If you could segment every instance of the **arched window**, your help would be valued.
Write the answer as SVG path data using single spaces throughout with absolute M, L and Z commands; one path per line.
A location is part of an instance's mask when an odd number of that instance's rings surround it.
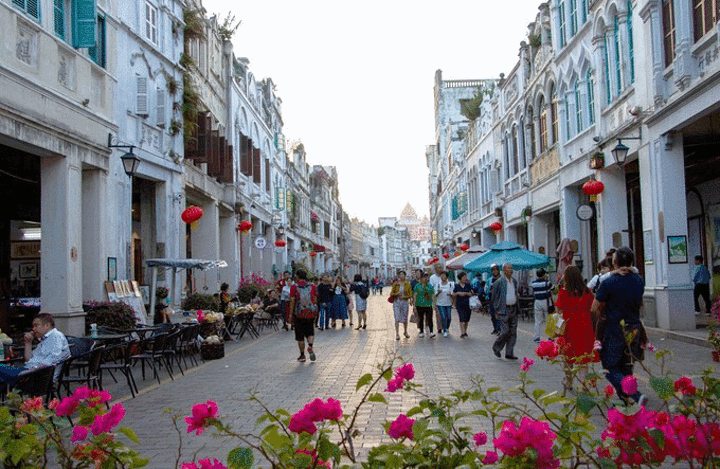
M 545 104 L 544 97 L 541 97 L 539 104 L 540 110 L 540 153 L 545 152 L 548 148 L 548 112 L 547 108 Z
M 583 24 L 587 21 L 588 7 L 588 0 L 581 0 L 581 24 Z
M 663 30 L 664 42 L 664 51 L 665 67 L 669 66 L 673 61 L 675 57 L 675 44 L 676 40 L 675 29 L 674 6 L 674 0 L 663 0 L 662 5 Z
M 535 120 L 535 115 L 533 107 L 529 107 L 527 111 L 528 120 L 527 127 L 527 133 L 529 134 L 530 156 L 531 161 L 536 157 L 536 149 Z
M 559 32 L 560 48 L 564 47 L 566 43 L 565 26 L 565 4 L 564 0 L 559 0 L 558 7 L 559 25 L 558 23 Z
M 627 19 L 628 45 L 628 59 L 629 65 L 630 83 L 634 83 L 635 74 L 634 63 L 633 20 L 632 1 L 628 0 L 627 5 L 628 14 Z
M 551 90 L 551 106 L 550 113 L 551 111 L 552 135 L 552 143 L 554 144 L 558 142 L 558 98 L 556 89 L 553 83 Z
M 583 122 L 583 109 L 579 83 L 579 78 L 575 82 L 574 91 L 575 103 L 576 107 L 575 111 L 576 123 L 577 132 L 579 133 L 584 129 Z
M 610 56 L 608 48 L 609 48 L 607 33 L 604 33 L 603 37 L 604 51 L 604 71 L 605 83 L 606 99 L 606 103 L 610 104 L 612 97 L 610 79 L 610 65 L 609 58 Z
M 588 118 L 589 125 L 593 125 L 595 123 L 594 96 L 594 85 L 593 72 L 590 68 L 587 73 L 586 82 L 587 86 Z
M 513 175 L 518 173 L 520 169 L 519 156 L 518 133 L 517 129 L 517 125 L 513 125 L 512 130 L 512 151 L 513 171 Z
M 619 25 L 619 20 L 617 16 L 615 16 L 613 22 L 614 20 L 614 58 L 615 78 L 616 82 L 615 85 L 616 94 L 620 94 L 622 90 L 621 62 L 620 34 Z
M 578 27 L 578 17 L 577 4 L 577 0 L 570 0 L 570 37 L 573 37 L 577 33 Z

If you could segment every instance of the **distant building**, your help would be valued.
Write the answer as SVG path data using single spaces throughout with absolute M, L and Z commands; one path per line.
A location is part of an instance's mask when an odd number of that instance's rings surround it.
M 427 216 L 425 216 L 421 219 L 418 218 L 417 214 L 411 205 L 408 203 L 403 210 L 397 223 L 397 225 L 407 228 L 411 241 L 428 241 L 430 238 L 430 222 Z

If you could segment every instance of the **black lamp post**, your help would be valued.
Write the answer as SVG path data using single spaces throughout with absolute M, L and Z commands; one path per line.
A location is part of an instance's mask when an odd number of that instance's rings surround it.
M 127 153 L 120 157 L 122 162 L 125 173 L 132 179 L 136 173 L 139 166 L 141 160 L 138 156 L 133 153 L 135 146 L 133 145 L 116 145 L 112 144 L 112 134 L 108 134 L 108 148 L 117 148 L 128 149 Z
M 637 137 L 628 137 L 618 138 L 618 142 L 615 148 L 611 150 L 614 159 L 619 166 L 623 167 L 626 162 L 629 149 L 627 146 L 622 143 L 622 140 L 639 140 L 642 138 L 639 136 Z

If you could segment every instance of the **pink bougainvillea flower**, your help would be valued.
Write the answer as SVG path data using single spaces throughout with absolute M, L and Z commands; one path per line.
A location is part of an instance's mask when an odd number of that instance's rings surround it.
M 646 349 L 651 352 L 654 352 L 656 349 L 652 343 L 650 342 L 649 341 L 646 345 Z
M 322 408 L 322 419 L 327 420 L 337 421 L 341 419 L 343 414 L 340 403 L 337 399 L 329 398 Z
M 215 457 L 211 462 L 210 458 L 206 458 L 198 461 L 197 463 L 184 463 L 181 465 L 181 469 L 229 469 L 217 459 Z
M 74 427 L 72 433 L 71 442 L 73 442 L 82 441 L 86 439 L 88 435 L 88 428 L 84 426 L 79 425 Z
M 413 366 L 411 363 L 407 363 L 396 370 L 395 376 L 400 377 L 404 380 L 412 380 L 415 375 L 415 371 Z
M 314 422 L 321 422 L 326 420 L 337 421 L 342 418 L 342 411 L 340 402 L 330 397 L 326 403 L 317 398 L 305 405 L 303 409 L 292 415 L 288 428 L 295 433 L 307 432 L 313 434 L 318 430 Z
M 299 434 L 303 432 L 313 434 L 318 430 L 314 423 L 314 414 L 306 407 L 292 416 L 288 426 L 289 430 Z
M 554 458 L 553 447 L 557 435 L 551 431 L 548 423 L 534 420 L 528 417 L 523 417 L 517 427 L 514 422 L 509 420 L 504 422 L 499 436 L 493 440 L 494 447 L 501 451 L 506 455 L 511 457 L 520 456 L 524 454 L 528 448 L 534 448 L 536 455 L 537 467 L 552 469 L 559 467 L 559 460 Z
M 60 403 L 59 399 L 55 398 L 53 398 L 48 404 L 48 408 L 51 410 L 55 410 L 58 406 Z
M 697 389 L 693 384 L 691 379 L 687 377 L 682 377 L 675 381 L 674 385 L 675 391 L 685 395 L 696 395 Z
M 64 398 L 56 407 L 55 412 L 57 416 L 71 416 L 79 404 L 79 400 L 78 400 L 73 396 L 69 396 Z
M 527 372 L 534 363 L 534 360 L 523 357 L 523 362 L 520 366 L 521 370 Z
M 607 398 L 611 397 L 615 394 L 615 390 L 613 386 L 611 385 L 607 385 L 604 390 L 604 394 Z
M 636 394 L 638 388 L 637 383 L 637 378 L 633 375 L 628 375 L 623 378 L 621 382 L 622 392 L 628 395 Z
M 558 343 L 551 340 L 541 341 L 536 349 L 536 353 L 540 358 L 547 359 L 552 359 L 556 358 L 559 354 L 559 350 Z
M 597 351 L 602 350 L 602 345 L 601 341 L 597 340 L 594 341 L 593 350 Z
M 388 433 L 392 438 L 399 439 L 403 437 L 413 440 L 414 436 L 412 429 L 415 420 L 409 418 L 404 414 L 400 414 L 395 421 L 391 423 L 390 427 L 388 429 Z
M 100 415 L 96 415 L 94 422 L 89 427 L 90 431 L 96 436 L 104 433 L 108 433 L 120 423 L 125 414 L 125 410 L 121 403 L 117 403 L 111 408 L 109 412 Z
M 487 452 L 483 459 L 482 458 L 482 463 L 488 465 L 497 463 L 499 459 L 497 452 L 493 451 L 487 451 Z
M 21 410 L 28 413 L 32 412 L 36 412 L 43 409 L 43 401 L 42 397 L 35 397 L 25 400 L 21 405 Z
M 195 431 L 197 436 L 203 433 L 205 428 L 214 420 L 218 410 L 217 404 L 213 400 L 208 400 L 205 404 L 200 403 L 196 404 L 192 407 L 192 416 L 184 418 L 188 425 L 187 429 L 187 433 Z
M 486 444 L 487 442 L 487 434 L 484 432 L 479 432 L 474 435 L 474 441 L 476 446 L 481 446 Z
M 393 393 L 399 389 L 403 389 L 403 385 L 404 381 L 401 377 L 395 377 L 389 381 L 385 392 L 389 392 Z
M 86 387 L 80 387 L 75 390 L 73 394 L 73 397 L 78 400 L 82 400 L 90 398 L 91 392 L 90 388 Z

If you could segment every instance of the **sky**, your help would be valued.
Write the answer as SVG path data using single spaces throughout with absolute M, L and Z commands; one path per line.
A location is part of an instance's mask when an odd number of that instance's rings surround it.
M 242 22 L 233 39 L 235 56 L 250 59 L 250 69 L 258 80 L 270 76 L 282 101 L 284 133 L 288 142 L 299 140 L 304 144 L 308 163 L 335 166 L 338 171 L 340 200 L 349 216 L 377 225 L 379 217 L 397 217 L 408 202 L 421 217 L 429 214 L 428 183 L 425 148 L 435 141 L 433 95 L 435 70 L 442 69 L 444 80 L 498 78 L 500 73 L 508 74 L 518 61 L 519 42 L 526 39 L 528 23 L 535 21 L 540 0 L 447 0 L 443 1 L 369 0 L 354 2 L 343 0 L 259 0 L 248 2 L 221 0 L 202 0 L 209 16 L 217 13 L 222 20 L 230 11 Z

